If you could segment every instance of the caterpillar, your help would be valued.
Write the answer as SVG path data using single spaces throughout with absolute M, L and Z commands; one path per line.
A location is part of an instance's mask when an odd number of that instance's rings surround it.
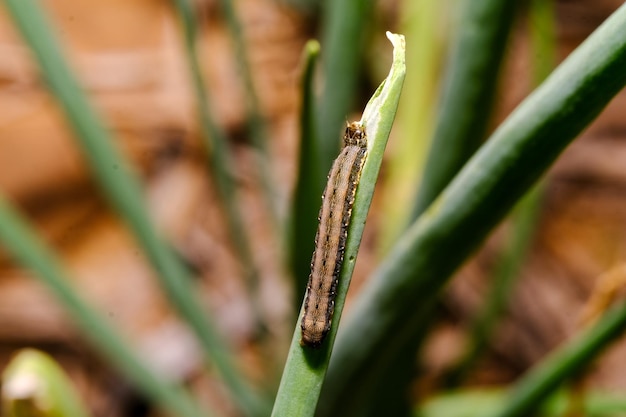
M 343 139 L 343 147 L 339 155 L 332 164 L 322 198 L 322 204 L 318 218 L 319 223 L 315 240 L 315 249 L 312 256 L 311 267 L 304 303 L 304 312 L 301 322 L 302 337 L 300 344 L 314 348 L 320 347 L 331 326 L 338 280 L 343 262 L 348 232 L 356 190 L 367 154 L 367 139 L 364 126 L 358 122 L 353 122 L 347 125 Z

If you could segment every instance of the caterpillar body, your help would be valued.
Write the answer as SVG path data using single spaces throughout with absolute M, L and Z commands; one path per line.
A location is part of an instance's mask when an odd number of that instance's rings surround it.
M 310 274 L 304 302 L 304 312 L 301 323 L 302 336 L 300 344 L 315 348 L 320 347 L 331 326 L 337 286 L 343 262 L 348 232 L 356 190 L 367 154 L 367 139 L 364 126 L 357 122 L 351 122 L 346 128 L 343 140 L 344 145 L 339 155 L 333 163 L 322 198 L 323 203 L 318 216 L 319 223 L 315 240 L 315 249 L 312 257 Z

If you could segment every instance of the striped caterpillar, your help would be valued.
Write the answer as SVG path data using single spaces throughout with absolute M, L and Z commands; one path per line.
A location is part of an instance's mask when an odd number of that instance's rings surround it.
M 319 223 L 315 240 L 315 250 L 312 257 L 310 274 L 304 302 L 304 312 L 301 323 L 302 337 L 300 344 L 318 349 L 331 327 L 337 285 L 343 262 L 347 237 L 356 190 L 367 154 L 367 139 L 365 129 L 359 122 L 351 122 L 346 128 L 343 139 L 344 145 L 339 155 L 333 163 L 322 198 L 323 203 L 318 216 Z

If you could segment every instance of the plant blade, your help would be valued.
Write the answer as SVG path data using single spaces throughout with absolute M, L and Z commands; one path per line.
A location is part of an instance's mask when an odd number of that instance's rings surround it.
M 331 351 L 356 258 L 367 215 L 373 194 L 375 184 L 382 161 L 382 157 L 395 115 L 405 75 L 404 47 L 404 36 L 387 33 L 394 46 L 394 58 L 390 74 L 377 90 L 365 108 L 361 122 L 366 127 L 368 136 L 368 156 L 362 171 L 361 178 L 355 199 L 344 258 L 344 262 L 339 280 L 331 329 L 320 349 L 316 350 L 300 345 L 301 334 L 300 323 L 303 312 L 302 308 L 296 327 L 274 407 L 272 417 L 294 417 L 313 416 L 330 357 Z
M 482 241 L 515 203 L 547 169 L 568 144 L 593 120 L 626 83 L 626 4 L 620 8 L 557 68 L 553 74 L 510 115 L 431 206 L 409 229 L 377 271 L 355 302 L 348 321 L 339 334 L 328 373 L 323 403 L 336 408 L 352 399 L 374 394 L 366 390 L 372 379 L 389 364 L 408 339 L 428 321 L 429 305 L 452 274 Z

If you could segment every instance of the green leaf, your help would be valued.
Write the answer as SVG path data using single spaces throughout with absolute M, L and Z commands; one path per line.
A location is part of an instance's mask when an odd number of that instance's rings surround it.
M 421 186 L 417 195 L 411 215 L 410 222 L 419 217 L 449 183 L 476 150 L 485 138 L 498 82 L 498 77 L 505 54 L 507 43 L 519 2 L 507 0 L 464 0 L 457 38 L 449 64 L 435 130 L 422 179 Z
M 307 284 L 317 224 L 317 216 L 320 197 L 314 190 L 322 189 L 323 185 L 321 181 L 323 177 L 319 171 L 319 150 L 316 142 L 315 109 L 315 101 L 313 84 L 315 65 L 319 56 L 320 46 L 317 41 L 311 40 L 305 45 L 304 54 L 304 67 L 301 84 L 302 96 L 300 120 L 301 135 L 299 155 L 298 176 L 294 194 L 290 221 L 289 252 L 291 271 L 294 278 L 295 287 L 294 306 L 299 307 Z
M 265 405 L 250 388 L 233 365 L 228 349 L 214 325 L 204 310 L 192 284 L 192 280 L 187 271 L 164 242 L 147 215 L 148 211 L 142 197 L 142 191 L 139 181 L 130 169 L 80 87 L 62 55 L 52 31 L 40 8 L 39 3 L 32 0 L 5 0 L 5 4 L 17 28 L 30 48 L 40 67 L 51 92 L 58 102 L 75 134 L 75 138 L 109 201 L 129 226 L 157 273 L 160 285 L 179 314 L 195 333 L 204 351 L 206 362 L 217 369 L 239 405 L 250 415 L 263 412 Z
M 343 405 L 358 403 L 358 399 L 377 394 L 368 390 L 375 385 L 376 377 L 392 362 L 405 343 L 431 319 L 428 314 L 433 301 L 450 276 L 477 247 L 512 207 L 549 167 L 564 149 L 601 111 L 626 83 L 626 4 L 620 8 L 557 68 L 548 79 L 507 118 L 423 215 L 410 227 L 375 273 L 355 302 L 347 322 L 338 336 L 321 403 L 328 406 L 329 416 Z
M 239 73 L 243 80 L 246 103 L 246 109 L 248 121 L 248 132 L 251 137 L 251 141 L 259 154 L 256 161 L 263 193 L 268 211 L 274 227 L 278 230 L 282 225 L 279 220 L 277 202 L 277 194 L 274 186 L 275 182 L 271 170 L 271 161 L 270 154 L 267 148 L 268 138 L 267 127 L 261 113 L 259 101 L 255 88 L 247 56 L 246 45 L 244 41 L 244 30 L 238 18 L 232 0 L 219 0 L 234 46 L 235 56 Z
M 376 91 L 364 110 L 361 122 L 365 127 L 368 139 L 368 155 L 362 171 L 361 178 L 356 194 L 344 257 L 344 261 L 339 280 L 331 329 L 320 349 L 314 349 L 300 345 L 301 334 L 300 320 L 298 320 L 272 414 L 275 417 L 293 417 L 310 416 L 314 414 L 338 325 L 352 274 L 366 219 L 385 148 L 395 116 L 405 74 L 404 47 L 404 36 L 387 33 L 394 46 L 393 61 L 391 72 Z M 299 313 L 301 319 L 303 311 Z
M 507 392 L 502 389 L 470 389 L 443 393 L 428 399 L 413 413 L 417 417 L 483 417 L 502 407 L 507 402 Z M 587 417 L 613 417 L 626 413 L 626 402 L 622 395 L 599 392 L 586 392 L 582 393 L 578 390 L 560 390 L 549 398 L 537 414 L 546 417 L 563 417 L 574 411 L 578 412 Z
M 360 59 L 364 44 L 366 30 L 367 30 L 373 2 L 366 0 L 324 0 L 323 5 L 323 30 L 321 42 L 323 46 L 322 56 L 324 83 L 322 95 L 318 104 L 318 111 L 317 132 L 321 158 L 319 162 L 322 172 L 328 171 L 332 161 L 337 154 L 339 142 L 338 136 L 342 130 L 341 126 L 345 123 L 345 119 L 353 104 L 360 70 Z
M 506 400 L 499 409 L 488 414 L 489 417 L 521 417 L 531 415 L 542 403 L 552 393 L 568 378 L 587 367 L 590 361 L 619 336 L 623 335 L 626 324 L 626 304 L 623 303 L 609 311 L 592 326 L 579 334 L 554 352 L 540 363 L 536 365 L 513 386 L 506 397 Z
M 497 264 L 490 278 L 490 286 L 485 301 L 471 324 L 471 330 L 466 350 L 458 363 L 446 377 L 447 385 L 451 387 L 460 384 L 485 351 L 499 318 L 502 314 L 517 280 L 533 238 L 539 216 L 544 187 L 539 183 L 520 200 L 510 216 L 511 226 L 506 236 L 506 242 L 498 256 Z M 550 0 L 533 0 L 530 5 L 530 18 L 529 29 L 531 33 L 533 56 L 537 57 L 533 63 L 533 74 L 536 84 L 540 84 L 554 68 L 556 40 L 554 35 L 555 18 Z
M 124 376 L 150 399 L 174 415 L 185 417 L 196 417 L 205 416 L 187 393 L 179 387 L 162 379 L 137 357 L 110 325 L 103 316 L 91 308 L 88 303 L 82 300 L 70 285 L 72 281 L 54 256 L 20 215 L 0 196 L 0 240 L 9 253 L 25 266 L 32 270 L 37 278 L 41 280 L 59 301 L 68 314 L 80 328 L 85 336 L 91 341 L 96 350 L 106 358 L 119 373 Z
M 379 223 L 376 242 L 379 258 L 386 254 L 401 233 L 405 230 L 415 197 L 417 193 L 416 180 L 423 172 L 427 153 L 433 132 L 444 59 L 447 54 L 450 33 L 442 31 L 442 27 L 451 27 L 457 12 L 448 2 L 428 1 L 402 1 L 399 10 L 401 32 L 405 35 L 408 46 L 406 64 L 410 70 L 407 74 L 395 124 L 395 131 L 392 147 L 386 156 L 386 163 L 384 183 L 380 190 L 382 194 L 379 198 L 381 205 L 378 209 L 386 214 L 377 219 Z M 373 56 L 374 63 L 379 62 L 378 57 Z
M 258 292 L 259 276 L 258 269 L 254 262 L 250 242 L 246 233 L 245 226 L 236 191 L 236 185 L 231 170 L 234 165 L 232 155 L 229 150 L 227 136 L 223 129 L 217 124 L 212 115 L 210 98 L 202 72 L 197 52 L 197 40 L 198 29 L 196 19 L 188 0 L 175 0 L 175 4 L 185 35 L 185 51 L 198 107 L 198 117 L 208 165 L 223 208 L 222 212 L 225 217 L 232 242 L 243 269 L 243 274 L 249 295 L 253 303 L 254 312 L 257 319 L 257 330 L 260 335 L 265 328 L 265 324 L 257 301 L 259 296 Z

